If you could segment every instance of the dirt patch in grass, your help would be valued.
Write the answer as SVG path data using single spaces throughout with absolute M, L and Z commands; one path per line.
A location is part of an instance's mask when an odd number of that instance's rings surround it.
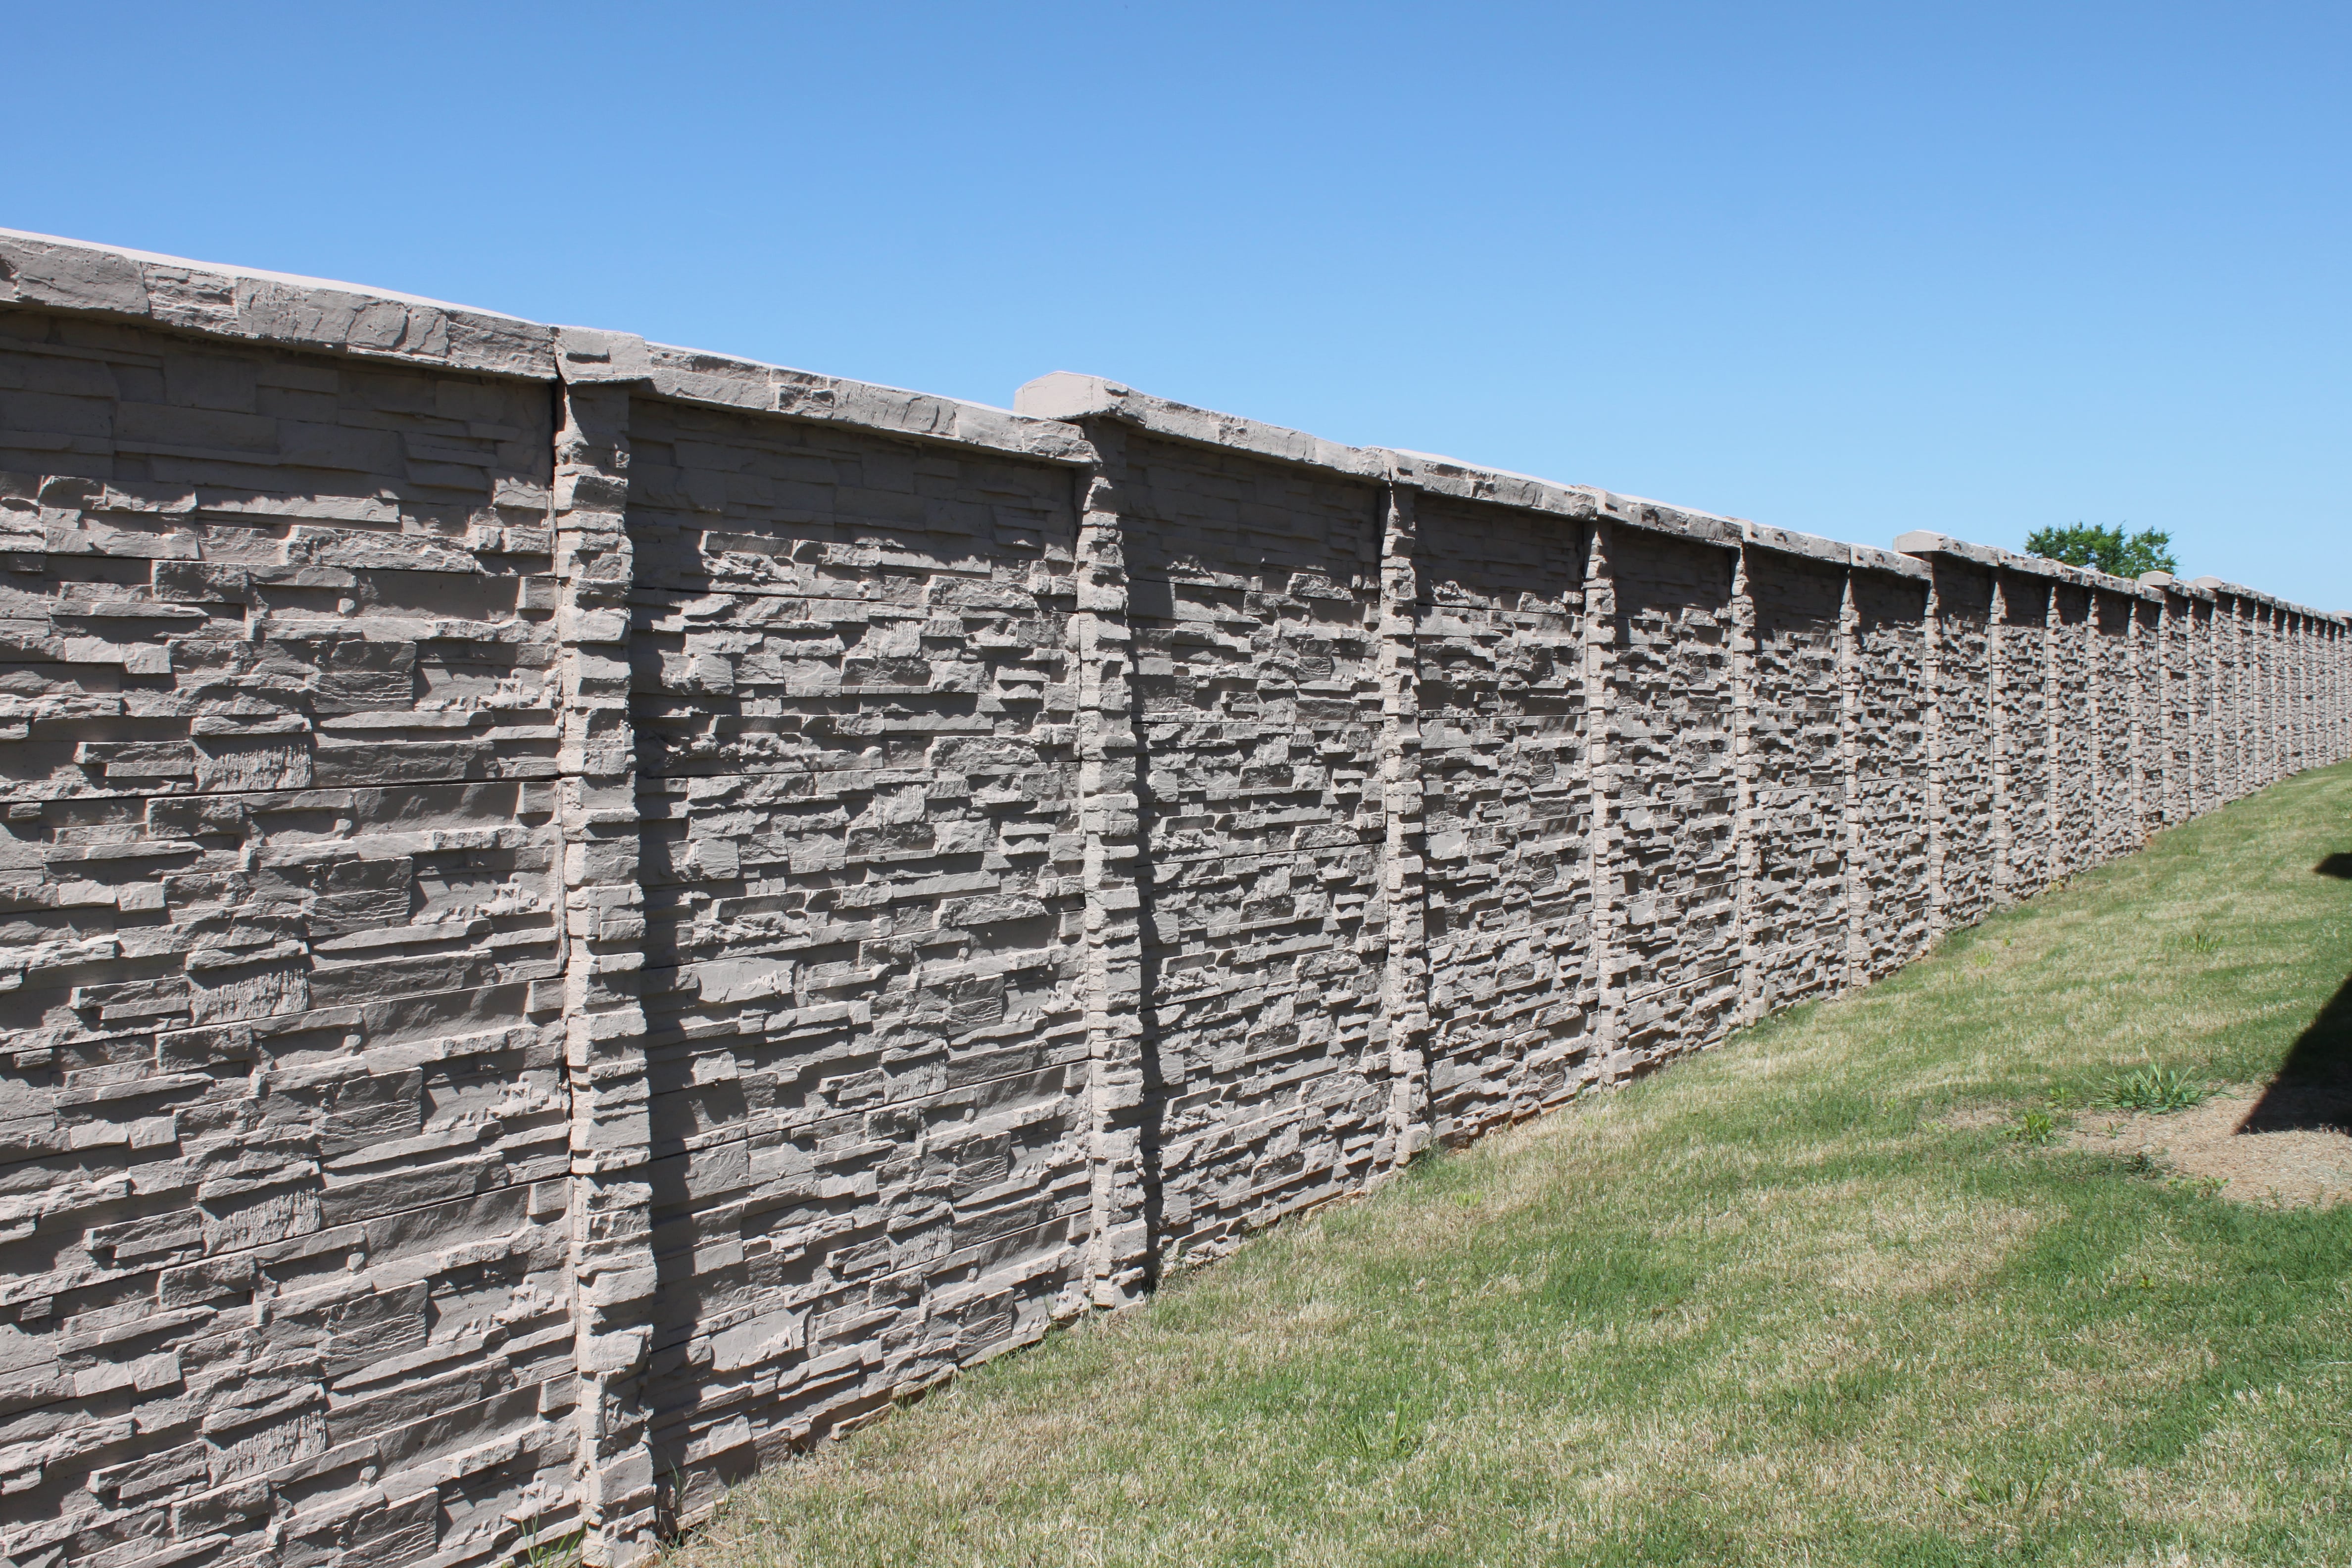
M 2091 1112 L 2080 1117 L 2068 1140 L 2072 1146 L 2131 1161 L 2138 1157 L 2168 1173 L 2190 1179 L 2220 1183 L 2220 1194 L 2242 1203 L 2281 1207 L 2329 1207 L 2352 1199 L 2352 1138 L 2330 1126 L 2262 1131 L 2247 1124 L 2261 1097 L 2249 1091 L 2218 1095 L 2189 1110 L 2171 1113 Z

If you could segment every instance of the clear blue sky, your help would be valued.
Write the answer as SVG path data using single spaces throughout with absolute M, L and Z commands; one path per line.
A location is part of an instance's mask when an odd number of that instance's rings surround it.
M 2352 389 L 2352 8 L 2340 5 L 33 5 L 5 0 L 7 154 L 0 163 L 0 225 L 370 284 L 994 403 L 1045 370 L 1073 369 L 1350 442 L 1406 446 L 1872 543 L 1916 526 L 2014 547 L 2034 525 L 2084 521 L 2172 530 L 2183 563 L 2327 607 L 2352 608 L 2346 456 Z

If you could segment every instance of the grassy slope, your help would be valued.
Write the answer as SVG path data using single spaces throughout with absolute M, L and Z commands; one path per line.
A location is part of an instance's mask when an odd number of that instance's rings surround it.
M 2312 874 L 2323 856 L 2352 848 L 2352 763 L 2294 779 L 1967 933 L 1877 988 L 1765 1024 L 1707 1056 L 1423 1167 L 1372 1199 L 1277 1228 L 1228 1261 L 1167 1287 L 1145 1311 L 1004 1358 L 893 1420 L 740 1491 L 717 1526 L 683 1550 L 693 1563 L 2304 1563 L 2352 1561 L 2352 1211 L 2271 1213 L 2063 1148 L 2029 1149 L 2011 1135 L 2016 1111 L 2056 1093 L 2082 1104 L 2118 1068 L 2151 1060 L 2224 1081 L 2262 1081 L 2352 970 L 2352 883 Z

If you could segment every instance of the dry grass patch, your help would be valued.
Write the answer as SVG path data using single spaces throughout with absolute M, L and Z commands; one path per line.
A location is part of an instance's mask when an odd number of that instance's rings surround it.
M 1855 1301 L 1936 1291 L 1994 1270 L 2046 1220 L 2046 1215 L 2009 1204 L 1957 1194 L 1928 1181 L 1852 1179 L 1821 1185 L 1759 1188 L 1747 1205 L 1760 1228 L 1748 1266 L 1791 1283 L 1803 1280 L 1829 1296 Z

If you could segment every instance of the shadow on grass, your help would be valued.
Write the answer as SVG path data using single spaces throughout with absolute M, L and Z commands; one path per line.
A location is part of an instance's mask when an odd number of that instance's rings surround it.
M 2348 978 L 2297 1039 L 2275 1076 L 2236 1130 L 2241 1134 L 2300 1130 L 2330 1130 L 2352 1134 L 2352 979 Z M 2326 856 L 2312 868 L 2315 875 L 2352 880 L 2352 853 L 2337 852 Z
M 2296 1040 L 2277 1073 L 2236 1130 L 2240 1133 L 2254 1133 L 2297 1130 L 2330 1130 L 2352 1133 L 2352 980 L 2347 980 Z

